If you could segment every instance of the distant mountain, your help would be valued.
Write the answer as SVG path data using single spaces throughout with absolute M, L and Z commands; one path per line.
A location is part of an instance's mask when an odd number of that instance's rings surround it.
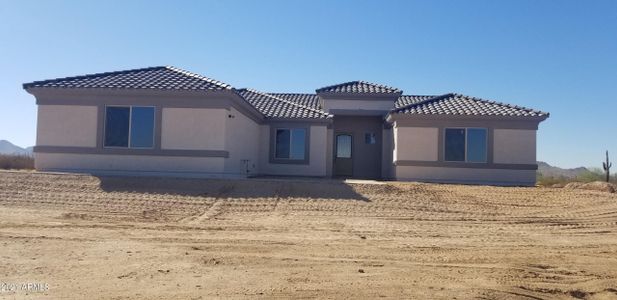
M 552 166 L 545 162 L 538 161 L 538 172 L 542 174 L 545 177 L 560 177 L 573 178 L 578 177 L 583 174 L 591 171 L 584 167 L 582 167 L 567 169 Z
M 15 145 L 10 142 L 6 140 L 0 140 L 0 154 L 17 155 L 31 155 L 32 153 L 32 147 L 29 147 L 25 149 Z

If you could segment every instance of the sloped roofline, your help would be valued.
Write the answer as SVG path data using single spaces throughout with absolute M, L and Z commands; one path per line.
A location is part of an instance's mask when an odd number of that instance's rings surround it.
M 23 88 L 30 93 L 40 90 L 51 92 L 85 89 L 97 89 L 147 91 L 175 91 L 194 92 L 202 95 L 203 91 L 228 93 L 241 99 L 255 109 L 261 116 L 266 117 L 238 92 L 243 90 L 289 105 L 317 114 L 327 119 L 332 119 L 333 115 L 315 107 L 309 106 L 284 98 L 283 95 L 313 95 L 322 99 L 326 98 L 331 99 L 350 97 L 355 98 L 370 98 L 374 100 L 397 100 L 403 97 L 413 95 L 403 95 L 400 89 L 380 84 L 359 80 L 326 86 L 316 90 L 317 94 L 301 93 L 276 93 L 262 92 L 252 89 L 235 89 L 231 85 L 191 72 L 171 66 L 155 66 L 150 67 L 82 75 L 37 81 L 23 84 Z M 198 85 L 206 85 L 203 89 L 195 89 L 190 86 L 168 86 L 161 88 L 139 85 L 124 84 L 121 76 L 119 87 L 87 85 L 83 86 L 77 83 L 69 84 L 65 82 L 93 79 L 97 79 L 102 77 L 151 71 L 164 70 L 175 80 L 189 80 Z M 525 107 L 463 95 L 456 93 L 446 93 L 408 104 L 390 110 L 388 114 L 390 116 L 399 114 L 414 107 L 449 98 L 462 98 L 473 101 L 496 105 L 524 112 L 534 116 L 516 116 L 527 119 L 531 118 L 542 119 L 548 118 L 549 113 Z M 360 90 L 348 91 L 349 86 L 352 86 Z M 134 82 L 142 83 L 141 78 L 137 77 Z M 297 119 L 289 117 L 290 120 Z
M 172 66 L 154 66 L 152 67 L 138 68 L 134 69 L 87 74 L 83 75 L 64 77 L 59 78 L 36 81 L 25 83 L 21 86 L 26 90 L 34 87 L 39 87 L 39 85 L 43 85 L 59 81 L 75 80 L 84 79 L 97 78 L 106 76 L 132 73 L 146 71 L 165 69 L 187 76 L 197 78 L 205 81 L 211 84 L 213 84 L 223 89 L 227 89 L 229 90 L 233 88 L 232 86 L 226 83 L 210 78 L 204 76 L 199 74 L 188 71 Z
M 441 100 L 452 97 L 463 97 L 468 98 L 474 101 L 491 104 L 494 104 L 510 108 L 522 110 L 538 114 L 538 117 L 549 117 L 550 113 L 537 110 L 521 106 L 516 105 L 512 105 L 507 103 L 490 100 L 480 98 L 451 92 L 441 95 L 436 96 L 432 98 L 427 99 L 396 108 L 391 110 L 391 113 L 400 113 L 400 112 L 413 107 Z
M 329 114 L 321 110 L 319 110 L 291 101 L 272 95 L 268 93 L 261 92 L 250 88 L 242 88 L 238 89 L 234 89 L 237 95 L 243 98 L 238 92 L 242 90 L 244 90 L 261 95 L 267 97 L 271 98 L 278 101 L 285 103 L 311 111 L 317 113 L 321 114 L 326 116 L 326 119 L 332 118 L 334 116 L 331 114 Z M 290 94 L 292 93 L 287 93 Z

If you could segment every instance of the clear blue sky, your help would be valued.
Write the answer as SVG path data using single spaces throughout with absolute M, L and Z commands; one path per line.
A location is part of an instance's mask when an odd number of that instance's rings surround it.
M 22 90 L 21 84 L 30 81 L 90 73 L 160 65 L 173 65 L 229 83 L 236 87 L 249 87 L 265 91 L 314 92 L 315 88 L 345 81 L 362 79 L 398 87 L 408 94 L 433 94 L 456 92 L 530 107 L 550 112 L 552 117 L 541 124 L 538 136 L 538 159 L 564 167 L 587 166 L 599 167 L 606 149 L 617 155 L 617 1 L 491 1 L 164 1 L 0 1 L 0 139 L 7 139 L 21 146 L 29 146 L 35 143 L 36 110 L 33 97 Z

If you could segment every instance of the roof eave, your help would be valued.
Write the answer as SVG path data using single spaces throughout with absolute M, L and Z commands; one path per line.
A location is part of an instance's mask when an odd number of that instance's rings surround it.
M 545 120 L 549 117 L 549 113 L 537 116 L 512 116 L 490 115 L 464 115 L 442 114 L 411 114 L 394 111 L 392 111 L 386 116 L 386 120 L 389 124 L 401 119 L 430 120 L 438 121 L 443 120 L 484 120 L 497 121 L 501 120 L 506 121 L 522 121 L 535 122 L 539 123 Z
M 37 86 L 31 87 L 23 87 L 29 93 L 35 95 L 41 93 L 60 94 L 69 93 L 94 92 L 107 91 L 112 93 L 133 92 L 140 93 L 138 92 L 151 93 L 169 92 L 190 93 L 200 94 L 207 93 L 226 93 L 232 91 L 232 88 L 210 89 L 172 89 L 150 88 L 131 88 L 109 87 L 41 87 Z
M 330 114 L 330 116 L 323 118 L 296 118 L 274 117 L 267 117 L 263 120 L 267 123 L 270 122 L 296 122 L 309 123 L 328 124 L 332 124 L 333 120 L 332 116 Z

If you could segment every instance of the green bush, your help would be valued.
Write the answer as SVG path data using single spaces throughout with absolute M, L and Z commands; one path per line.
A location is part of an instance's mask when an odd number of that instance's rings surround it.
M 0 169 L 34 169 L 34 157 L 27 155 L 4 155 L 0 154 Z

